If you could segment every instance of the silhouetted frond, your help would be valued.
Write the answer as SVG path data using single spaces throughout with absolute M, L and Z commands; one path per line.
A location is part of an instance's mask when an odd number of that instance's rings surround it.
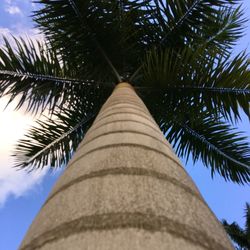
M 77 93 L 85 91 L 92 85 L 99 85 L 90 80 L 81 80 L 77 79 L 74 70 L 71 70 L 59 57 L 55 51 L 48 50 L 45 45 L 39 42 L 27 41 L 14 38 L 15 44 L 11 46 L 7 39 L 5 39 L 5 46 L 0 49 L 0 97 L 5 96 L 9 97 L 9 103 L 15 99 L 18 100 L 17 109 L 26 104 L 27 110 L 37 112 L 40 108 L 42 111 L 47 107 L 51 111 L 53 111 L 56 105 L 59 106 L 76 98 Z
M 148 54 L 144 64 L 144 78 L 141 82 L 149 87 L 148 92 L 152 92 L 159 91 L 165 100 L 167 106 L 169 101 L 178 102 L 184 99 L 192 104 L 194 103 L 199 104 L 202 109 L 206 108 L 212 112 L 219 112 L 225 119 L 233 121 L 240 118 L 240 109 L 243 109 L 246 115 L 250 118 L 250 111 L 249 107 L 250 95 L 250 73 L 249 68 L 250 64 L 246 55 L 242 53 L 231 59 L 228 57 L 221 56 L 218 58 L 217 54 L 208 56 L 205 49 L 200 49 L 195 52 L 188 48 L 181 50 L 168 49 L 164 51 L 154 51 Z M 144 87 L 144 92 L 148 89 Z
M 249 144 L 243 135 L 217 117 L 212 118 L 209 112 L 205 112 L 193 113 L 195 106 L 193 110 L 186 111 L 184 114 L 180 114 L 176 108 L 175 115 L 165 117 L 167 118 L 161 121 L 161 129 L 166 133 L 166 137 L 176 150 L 176 153 L 181 157 L 187 158 L 191 155 L 194 161 L 201 160 L 205 165 L 211 169 L 211 174 L 212 176 L 217 172 L 227 180 L 242 184 L 250 181 L 250 155 Z
M 65 109 L 55 112 L 52 117 L 44 117 L 36 122 L 36 125 L 31 128 L 25 136 L 24 139 L 19 140 L 14 153 L 16 161 L 16 167 L 31 170 L 48 166 L 53 169 L 59 167 L 66 166 L 84 135 L 92 123 L 98 111 L 92 111 L 87 114 L 77 107 L 71 107 L 71 109 Z
M 250 240 L 249 223 L 250 211 L 250 207 L 248 203 L 246 203 L 245 213 L 246 221 L 246 226 L 245 230 L 240 227 L 236 222 L 234 222 L 230 224 L 225 220 L 222 220 L 222 223 L 225 229 L 230 237 L 233 241 L 233 242 L 237 244 L 237 246 L 236 248 L 240 250 L 249 250 L 250 248 Z
M 143 55 L 152 43 L 156 43 L 161 31 L 159 25 L 154 23 L 153 16 L 154 10 L 151 9 L 151 0 L 141 1 L 137 0 L 133 1 L 93 1 L 65 0 L 49 1 L 41 0 L 37 2 L 44 4 L 42 8 L 34 13 L 34 19 L 38 26 L 44 33 L 46 37 L 50 42 L 51 47 L 59 50 L 65 60 L 70 62 L 81 71 L 84 71 L 96 80 L 108 80 L 117 82 L 120 77 L 124 78 L 139 64 L 140 60 L 139 55 Z

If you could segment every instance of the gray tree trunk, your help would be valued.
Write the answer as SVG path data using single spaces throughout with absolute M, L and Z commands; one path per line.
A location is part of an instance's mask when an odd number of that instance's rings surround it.
M 86 135 L 64 173 L 57 182 L 44 205 L 31 226 L 20 248 L 22 250 L 32 250 L 36 249 L 49 250 L 73 250 L 77 249 L 98 250 L 170 250 L 209 249 L 220 250 L 233 248 L 224 230 L 201 196 L 197 188 L 188 175 L 144 104 L 129 84 L 121 83 L 115 89 L 113 93 L 104 105 L 92 126 Z

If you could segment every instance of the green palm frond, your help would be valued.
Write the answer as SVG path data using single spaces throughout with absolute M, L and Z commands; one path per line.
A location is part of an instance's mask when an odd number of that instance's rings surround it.
M 234 45 L 235 45 L 239 38 L 241 38 L 244 32 L 243 26 L 246 22 L 246 19 L 242 18 L 243 16 L 243 12 L 240 6 L 235 9 L 232 7 L 224 7 L 219 10 L 215 19 L 216 25 L 204 25 L 204 30 L 200 34 L 198 33 L 194 43 L 198 44 L 198 48 L 203 47 L 205 48 L 207 53 L 210 54 L 212 51 L 218 54 L 218 55 L 227 57 L 230 56 L 231 51 Z
M 249 68 L 250 64 L 244 52 L 231 59 L 223 56 L 219 57 L 208 56 L 204 49 L 197 50 L 195 54 L 189 47 L 178 51 L 171 49 L 167 49 L 163 52 L 156 50 L 148 54 L 144 64 L 144 78 L 142 81 L 143 84 L 148 86 L 150 92 L 158 91 L 162 93 L 162 98 L 167 102 L 163 105 L 168 105 L 168 99 L 176 103 L 184 99 L 189 101 L 190 104 L 195 103 L 200 105 L 203 110 L 205 108 L 214 112 L 219 112 L 225 119 L 233 121 L 240 118 L 240 110 L 243 109 L 246 115 L 250 118 L 250 111 L 249 107 L 250 97 L 250 73 Z M 146 91 L 145 86 L 143 91 Z
M 159 43 L 151 47 L 154 51 L 156 47 L 162 49 L 184 49 L 188 47 L 190 49 L 194 52 L 198 49 L 203 48 L 208 56 L 210 54 L 217 56 L 228 57 L 230 54 L 233 46 L 236 42 L 243 34 L 243 26 L 247 19 L 242 18 L 243 14 L 240 6 L 236 8 L 226 4 L 236 4 L 237 1 L 210 1 L 189 1 L 183 0 L 178 4 L 174 1 L 162 1 L 156 0 L 155 2 L 157 14 L 153 15 L 165 33 L 163 37 L 159 37 Z M 138 78 L 138 75 L 143 67 L 142 63 L 133 74 L 130 79 L 134 81 Z
M 189 155 L 192 155 L 194 162 L 201 159 L 205 166 L 210 167 L 212 178 L 216 171 L 227 180 L 242 184 L 250 181 L 250 155 L 249 144 L 243 135 L 217 117 L 211 118 L 210 112 L 195 113 L 189 110 L 184 113 L 186 114 L 180 113 L 175 109 L 175 115 L 171 116 L 166 116 L 166 118 L 161 120 L 161 128 L 164 132 L 169 142 L 173 145 L 176 150 L 176 153 L 181 157 L 188 159 Z
M 244 232 L 237 223 L 228 224 L 224 219 L 222 222 L 224 227 L 232 240 L 237 243 L 242 250 L 246 250 L 249 249 L 244 247 L 249 245 L 248 244 L 245 238 Z
M 111 1 L 71 1 L 67 0 L 49 1 L 40 0 L 39 2 L 43 4 L 43 8 L 34 13 L 34 19 L 40 29 L 44 32 L 52 47 L 59 50 L 65 60 L 69 61 L 81 70 L 85 70 L 96 80 L 107 80 L 117 82 L 117 78 L 125 77 L 133 67 L 139 63 L 138 53 L 142 55 L 152 42 L 154 42 L 158 32 L 160 32 L 158 26 L 152 22 L 152 10 L 144 7 L 150 5 L 150 1 Z
M 234 11 L 232 6 L 240 1 L 226 1 L 196 0 L 190 1 L 182 0 L 177 2 L 173 0 L 165 1 L 155 0 L 161 11 L 160 12 L 165 21 L 167 32 L 160 43 L 173 44 L 185 45 L 193 42 L 197 43 L 201 37 L 209 37 L 209 33 L 211 34 L 210 26 L 214 29 L 212 34 L 216 34 L 220 30 L 225 29 L 225 24 L 228 24 L 226 29 L 235 29 L 232 33 L 232 37 L 226 37 L 230 40 L 239 38 L 238 36 L 241 32 L 241 22 L 239 10 Z
M 50 115 L 44 115 L 36 121 L 35 125 L 29 129 L 22 139 L 19 140 L 15 148 L 13 155 L 15 158 L 15 165 L 17 168 L 30 170 L 29 171 L 47 166 L 53 169 L 65 166 L 71 158 L 76 149 L 102 106 L 111 93 L 112 89 L 102 85 L 98 87 L 93 85 L 88 87 L 85 91 L 80 92 L 78 97 L 73 100 L 65 102 L 63 106 L 56 106 L 54 112 Z
M 196 49 L 203 44 L 207 46 L 207 52 L 216 50 L 219 54 L 224 55 L 228 54 L 234 43 L 242 34 L 242 25 L 245 20 L 241 18 L 242 13 L 240 8 L 228 8 L 239 1 L 224 1 L 198 0 L 188 1 L 184 0 L 178 1 L 141 1 L 137 0 L 131 1 L 77 1 L 68 0 L 48 1 L 40 0 L 44 7 L 34 13 L 34 19 L 40 29 L 44 32 L 52 47 L 60 52 L 65 60 L 71 63 L 81 71 L 91 74 L 90 78 L 114 81 L 125 79 L 134 79 L 141 68 L 141 60 L 144 56 L 145 52 L 150 50 L 154 47 L 167 47 L 182 48 L 188 46 Z
M 6 38 L 5 40 L 5 46 L 0 49 L 0 96 L 9 96 L 9 103 L 15 99 L 18 100 L 17 108 L 20 108 L 24 103 L 27 104 L 27 110 L 36 111 L 39 109 L 43 110 L 48 107 L 52 112 L 56 105 L 63 105 L 66 101 L 70 101 L 71 98 L 75 98 L 76 93 L 93 85 L 99 86 L 90 80 L 82 81 L 75 78 L 75 72 L 69 68 L 66 64 L 62 62 L 56 52 L 51 50 L 48 50 L 45 45 L 39 42 L 27 41 L 14 38 L 14 45 L 11 45 Z M 69 91 L 64 91 L 66 87 Z
M 245 231 L 249 240 L 249 245 L 250 243 L 250 207 L 249 203 L 246 203 L 245 214 L 246 223 L 245 224 Z
M 64 166 L 67 164 L 87 130 L 92 123 L 98 111 L 92 111 L 87 114 L 75 106 L 73 110 L 72 106 L 71 109 L 65 109 L 55 112 L 52 117 L 44 117 L 36 122 L 36 125 L 31 128 L 25 136 L 24 139 L 19 140 L 14 153 L 16 161 L 16 167 L 31 170 L 48 166 L 52 169 Z
M 111 69 L 117 79 L 117 81 L 121 82 L 121 77 L 110 60 L 106 53 L 96 38 L 92 35 L 90 35 L 90 37 L 95 44 L 97 48 L 100 52 L 100 53 Z M 80 22 L 80 25 L 84 25 L 83 26 L 89 33 L 93 34 L 93 32 L 90 26 L 86 20 L 81 13 L 77 6 L 75 2 L 71 0 L 68 0 L 68 2 L 71 7 L 74 11 L 76 15 Z
M 250 249 L 250 240 L 249 223 L 250 211 L 250 207 L 248 203 L 246 203 L 245 213 L 246 221 L 246 225 L 245 230 L 240 227 L 236 222 L 234 222 L 230 224 L 225 220 L 222 220 L 222 223 L 225 229 L 230 237 L 233 241 L 235 243 L 236 243 L 239 250 L 246 250 Z

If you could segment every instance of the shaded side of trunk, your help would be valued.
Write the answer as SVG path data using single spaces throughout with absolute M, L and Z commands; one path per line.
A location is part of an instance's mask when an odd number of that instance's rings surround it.
M 180 162 L 144 104 L 129 84 L 123 83 L 118 85 L 99 113 L 94 123 L 79 146 L 63 175 L 59 179 L 29 230 L 21 246 L 20 250 L 32 250 L 36 249 L 49 250 L 53 249 L 124 250 L 133 250 L 212 249 L 216 250 L 233 249 L 229 240 L 219 221 L 215 217 L 204 201 L 196 187 L 182 166 Z

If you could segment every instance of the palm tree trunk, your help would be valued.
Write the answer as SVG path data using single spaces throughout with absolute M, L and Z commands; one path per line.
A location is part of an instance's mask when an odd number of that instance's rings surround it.
M 131 250 L 212 249 L 216 250 L 233 249 L 229 240 L 221 225 L 204 201 L 201 195 L 163 135 L 144 104 L 129 84 L 121 83 L 115 89 L 113 93 L 103 106 L 95 121 L 78 148 L 64 173 L 57 182 L 38 215 L 32 224 L 20 248 L 22 250 L 32 250 L 36 249 L 49 250 L 53 249 L 122 250 Z

